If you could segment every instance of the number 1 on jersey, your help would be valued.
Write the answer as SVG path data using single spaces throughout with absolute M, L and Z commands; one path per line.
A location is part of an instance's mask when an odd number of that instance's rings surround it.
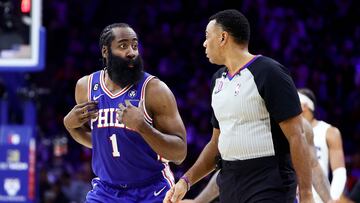
M 110 138 L 112 145 L 113 150 L 112 155 L 115 157 L 120 157 L 120 152 L 119 154 L 117 143 L 116 134 L 113 134 Z

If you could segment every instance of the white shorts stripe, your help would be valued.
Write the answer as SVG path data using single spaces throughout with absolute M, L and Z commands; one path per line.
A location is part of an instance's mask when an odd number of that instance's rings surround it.
M 172 173 L 169 165 L 167 164 L 169 163 L 164 163 L 162 164 L 166 167 L 161 171 L 164 177 L 168 182 L 171 188 L 172 187 L 174 186 L 174 178 L 173 173 Z

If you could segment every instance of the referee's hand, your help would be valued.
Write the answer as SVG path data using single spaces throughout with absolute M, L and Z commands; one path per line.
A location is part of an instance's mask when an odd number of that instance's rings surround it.
M 176 184 L 176 185 L 169 190 L 166 194 L 165 199 L 164 197 L 163 203 L 179 203 L 181 199 L 182 200 L 185 195 L 187 191 L 187 187 L 188 187 L 186 182 L 182 179 L 180 179 Z

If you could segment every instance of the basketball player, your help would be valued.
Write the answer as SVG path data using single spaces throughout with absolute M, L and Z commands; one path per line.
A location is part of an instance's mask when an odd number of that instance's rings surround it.
M 314 134 L 314 143 L 317 150 L 317 157 L 324 172 L 327 178 L 329 175 L 329 164 L 332 172 L 332 178 L 330 190 L 331 197 L 336 200 L 340 198 L 340 197 L 343 192 L 347 178 L 346 173 L 342 143 L 341 135 L 338 129 L 323 121 L 318 120 L 314 117 L 314 113 L 316 109 L 316 101 L 314 93 L 308 89 L 299 89 L 299 95 L 301 104 L 303 111 L 303 115 L 311 124 L 313 128 Z M 318 194 L 314 193 L 314 197 L 316 202 L 321 202 Z
M 67 115 L 64 119 L 64 125 L 74 139 L 81 144 L 92 149 L 92 164 L 93 172 L 98 177 L 92 180 L 93 189 L 87 194 L 86 202 L 105 202 L 109 203 L 122 202 L 161 202 L 173 183 L 173 176 L 170 170 L 167 160 L 180 163 L 184 160 L 187 151 L 185 129 L 177 108 L 176 100 L 169 88 L 157 78 L 143 71 L 143 64 L 138 49 L 138 38 L 136 33 L 129 25 L 122 23 L 117 23 L 105 27 L 100 37 L 101 52 L 105 65 L 104 69 L 83 77 L 78 81 L 75 90 L 75 97 L 77 104 Z
M 316 149 L 314 143 L 314 136 L 312 128 L 309 122 L 303 117 L 303 122 L 305 131 L 306 139 L 309 147 L 312 170 L 312 182 L 313 186 L 317 192 L 320 196 L 322 201 L 328 203 L 333 202 L 330 195 L 330 186 L 329 182 L 322 169 L 317 159 L 316 153 Z M 218 173 L 217 171 L 210 180 L 208 184 L 194 200 L 184 200 L 179 203 L 208 203 L 215 199 L 219 195 L 219 191 L 216 180 Z
M 164 202 L 179 202 L 191 186 L 215 169 L 216 159 L 220 153 L 222 159 L 221 163 L 222 167 L 217 180 L 219 187 L 220 201 L 225 203 L 266 202 L 294 202 L 297 184 L 299 186 L 301 203 L 313 203 L 311 180 L 311 170 L 308 146 L 304 137 L 304 131 L 301 114 L 301 107 L 297 91 L 287 69 L 276 61 L 268 57 L 249 53 L 248 48 L 250 36 L 250 25 L 245 16 L 236 10 L 226 10 L 217 13 L 210 18 L 206 30 L 206 38 L 204 44 L 206 54 L 212 64 L 225 65 L 215 73 L 212 79 L 212 99 L 211 103 L 213 111 L 212 121 L 213 131 L 211 140 L 205 147 L 196 162 L 180 179 L 176 185 L 167 193 Z

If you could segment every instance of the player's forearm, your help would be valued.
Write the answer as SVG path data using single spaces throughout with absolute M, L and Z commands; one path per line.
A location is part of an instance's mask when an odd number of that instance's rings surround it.
M 216 166 L 216 160 L 218 153 L 217 144 L 216 146 L 215 142 L 210 141 L 205 147 L 201 153 L 199 157 L 195 163 L 184 175 L 188 178 L 191 185 L 195 184 L 197 182 L 214 170 Z
M 320 164 L 317 163 L 316 166 L 313 167 L 312 172 L 313 172 L 312 181 L 314 187 L 316 191 L 319 195 L 323 202 L 329 202 L 327 201 L 331 200 L 330 191 L 330 185 L 329 181 L 322 171 Z
M 144 139 L 150 146 L 154 151 L 162 157 L 168 160 L 175 162 L 176 164 L 180 164 L 185 158 L 187 153 L 187 149 L 186 140 L 184 140 L 181 136 L 177 135 L 172 135 L 160 132 L 160 131 L 151 126 L 146 123 L 144 123 L 142 127 L 140 129 L 140 133 Z
M 288 141 L 289 141 L 290 148 L 292 161 L 298 178 L 300 197 L 311 197 L 312 195 L 312 189 L 311 185 L 312 181 L 311 166 L 309 156 L 310 158 L 308 147 L 304 137 L 300 135 L 294 135 L 289 137 Z
M 79 143 L 86 147 L 91 148 L 92 148 L 91 132 L 86 129 L 85 127 L 79 128 L 74 128 L 76 129 L 66 127 L 66 124 L 65 126 L 66 128 L 69 133 L 74 140 Z
M 216 182 L 216 179 L 218 175 L 219 171 L 217 171 L 212 177 L 207 185 L 202 191 L 195 199 L 197 203 L 208 203 L 212 201 L 214 199 L 219 195 L 219 188 Z

